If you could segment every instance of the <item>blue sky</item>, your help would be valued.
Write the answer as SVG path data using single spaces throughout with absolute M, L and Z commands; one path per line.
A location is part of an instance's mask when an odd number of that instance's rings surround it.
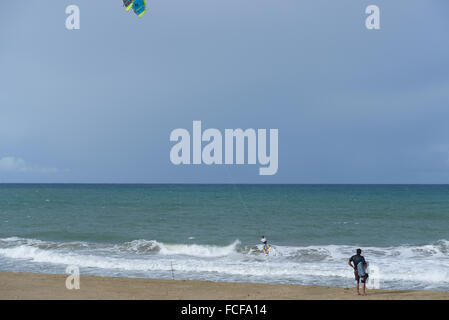
M 0 14 L 0 182 L 209 183 L 449 183 L 449 18 L 449 2 L 442 0 L 353 1 L 349 0 L 270 1 L 266 0 L 194 0 L 148 1 L 149 12 L 141 19 L 123 9 L 120 0 L 73 0 L 67 1 L 32 0 L 11 3 Z M 279 170 L 275 176 L 258 176 L 258 166 L 174 166 L 170 161 L 170 132 L 177 128 L 191 129 L 193 120 L 201 120 L 204 128 L 279 128 Z M 364 27 L 365 9 L 371 3 L 381 8 L 381 30 L 369 31 Z M 69 31 L 65 29 L 65 7 L 71 4 L 79 5 L 81 12 L 81 30 Z

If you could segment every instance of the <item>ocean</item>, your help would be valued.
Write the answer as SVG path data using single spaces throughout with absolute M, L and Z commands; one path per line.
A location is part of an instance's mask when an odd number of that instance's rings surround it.
M 370 286 L 385 289 L 413 289 L 449 291 L 449 185 L 176 185 L 14 184 L 0 184 L 0 270 L 45 273 L 65 273 L 67 266 L 78 266 L 82 275 L 177 279 L 317 285 L 354 287 L 353 271 L 346 263 L 359 247 L 370 266 Z M 269 255 L 264 254 L 259 239 L 263 234 L 273 247 Z

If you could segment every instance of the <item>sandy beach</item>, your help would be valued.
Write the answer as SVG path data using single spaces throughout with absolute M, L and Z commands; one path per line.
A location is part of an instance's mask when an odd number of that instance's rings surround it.
M 101 277 L 93 276 L 80 276 L 80 290 L 68 290 L 65 286 L 66 274 L 44 274 L 0 272 L 0 299 L 37 299 L 41 300 L 56 299 L 112 299 L 116 300 L 149 299 L 159 300 L 172 299 L 182 299 L 205 300 L 212 299 L 221 300 L 236 299 L 267 300 L 286 299 L 303 300 L 314 299 L 337 300 L 351 300 L 355 299 L 366 300 L 393 300 L 414 299 L 418 300 L 437 299 L 449 299 L 449 292 L 398 290 L 369 290 L 367 296 L 357 296 L 353 288 L 327 287 L 275 284 L 237 283 L 182 280 L 173 280 Z

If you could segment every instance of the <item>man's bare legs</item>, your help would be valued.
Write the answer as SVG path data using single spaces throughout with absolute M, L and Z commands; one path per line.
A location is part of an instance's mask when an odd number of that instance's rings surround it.
M 362 294 L 361 294 L 362 296 L 366 296 L 366 283 L 362 283 Z M 359 285 L 359 282 L 356 282 L 356 290 L 358 295 L 360 295 Z
M 365 296 L 366 294 L 366 283 L 364 283 L 366 282 L 362 283 L 362 295 Z

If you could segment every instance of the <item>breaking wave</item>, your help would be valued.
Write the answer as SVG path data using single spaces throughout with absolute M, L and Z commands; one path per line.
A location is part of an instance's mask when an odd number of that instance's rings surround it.
M 14 237 L 0 239 L 0 264 L 3 270 L 38 272 L 64 272 L 65 265 L 77 265 L 87 274 L 169 278 L 172 268 L 178 278 L 206 280 L 267 282 L 272 283 L 294 283 L 324 285 L 353 286 L 353 272 L 347 265 L 347 260 L 353 253 L 355 247 L 342 245 L 310 246 L 273 246 L 273 250 L 267 257 L 263 252 L 261 245 L 254 246 L 244 245 L 238 240 L 224 246 L 199 244 L 173 244 L 141 239 L 119 244 L 104 244 L 84 242 L 56 242 Z M 409 245 L 386 247 L 365 247 L 363 252 L 371 267 L 376 272 L 382 288 L 427 289 L 449 290 L 449 241 L 441 240 L 434 243 L 415 246 Z

